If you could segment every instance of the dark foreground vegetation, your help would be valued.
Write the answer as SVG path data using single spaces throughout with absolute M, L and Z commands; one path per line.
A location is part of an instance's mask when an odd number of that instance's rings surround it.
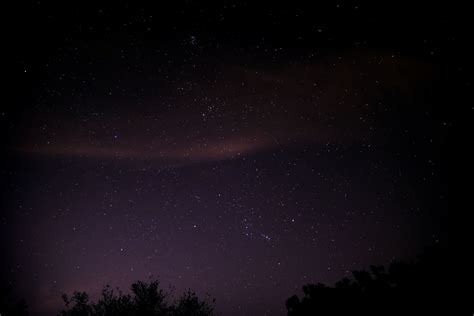
M 12 285 L 4 286 L 2 285 L 0 288 L 0 316 L 9 315 L 20 316 L 24 316 L 28 315 L 28 310 L 27 305 L 24 299 L 17 298 L 14 293 Z
M 454 315 L 456 309 L 460 307 L 453 303 L 451 295 L 455 295 L 457 289 L 452 286 L 453 271 L 448 273 L 449 262 L 445 254 L 438 249 L 433 248 L 428 250 L 414 262 L 393 262 L 386 269 L 382 266 L 371 266 L 369 270 L 353 271 L 352 278 L 344 278 L 331 287 L 320 283 L 316 284 L 309 284 L 302 287 L 304 295 L 301 299 L 295 295 L 286 300 L 286 306 L 289 316 L 318 315 L 322 316 L 331 315 Z
M 131 294 L 124 294 L 118 289 L 114 290 L 111 286 L 105 286 L 102 291 L 100 298 L 95 302 L 90 301 L 88 294 L 84 292 L 75 292 L 70 298 L 64 293 L 62 298 L 67 308 L 58 315 L 65 316 L 137 316 L 141 315 L 146 316 L 204 316 L 213 315 L 214 307 L 213 308 L 214 301 L 207 297 L 201 300 L 193 291 L 189 290 L 184 293 L 177 299 L 172 299 L 171 294 L 159 288 L 159 280 L 153 279 L 148 282 L 139 281 L 132 284 L 131 289 Z
M 455 276 L 462 272 L 452 268 L 450 257 L 444 252 L 434 248 L 428 250 L 414 262 L 393 262 L 386 268 L 379 266 L 371 266 L 369 270 L 354 271 L 352 278 L 344 278 L 331 287 L 320 283 L 303 286 L 304 297 L 292 296 L 286 302 L 288 316 L 361 315 L 457 315 L 460 309 L 464 309 L 460 302 L 468 302 L 470 290 L 460 291 L 460 286 L 454 286 Z M 126 294 L 109 286 L 103 288 L 100 296 L 96 301 L 92 301 L 86 292 L 75 292 L 70 296 L 64 294 L 62 298 L 65 304 L 65 309 L 59 312 L 59 316 L 201 316 L 214 315 L 214 301 L 208 296 L 201 300 L 191 289 L 177 297 L 161 289 L 159 281 L 154 278 L 147 282 L 137 281 L 131 285 L 130 294 Z M 12 288 L 2 290 L 0 300 L 0 315 L 28 315 L 26 303 L 12 295 Z M 472 305 L 464 307 L 472 309 Z M 466 314 L 472 315 L 472 310 Z

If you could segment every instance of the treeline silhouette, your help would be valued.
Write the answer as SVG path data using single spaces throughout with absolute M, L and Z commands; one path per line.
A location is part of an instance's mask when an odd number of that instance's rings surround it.
M 124 294 L 118 289 L 115 290 L 108 285 L 103 288 L 100 296 L 97 302 L 92 302 L 86 292 L 74 292 L 71 298 L 65 294 L 61 295 L 67 308 L 58 313 L 61 316 L 136 316 L 140 315 L 147 316 L 209 316 L 214 314 L 214 301 L 207 297 L 201 300 L 194 291 L 189 290 L 185 292 L 177 299 L 171 301 L 171 294 L 161 289 L 158 280 L 153 279 L 148 282 L 137 281 L 131 285 L 131 294 Z
M 386 269 L 382 266 L 370 266 L 370 270 L 352 271 L 352 278 L 344 278 L 337 282 L 331 287 L 321 283 L 304 285 L 303 290 L 304 295 L 301 300 L 296 294 L 286 301 L 288 316 L 318 315 L 316 316 L 339 315 L 454 315 L 453 311 L 458 307 L 450 303 L 450 295 L 454 295 L 450 278 L 448 257 L 438 248 L 430 248 L 414 262 L 392 262 Z
M 458 315 L 457 311 L 464 309 L 470 310 L 466 315 L 472 315 L 473 310 L 470 296 L 470 284 L 465 278 L 467 271 L 459 266 L 455 269 L 451 263 L 452 257 L 439 248 L 429 248 L 417 260 L 410 262 L 393 262 L 386 268 L 382 266 L 370 266 L 370 270 L 353 271 L 352 278 L 343 278 L 332 287 L 320 283 L 303 285 L 304 296 L 300 299 L 296 294 L 286 301 L 288 316 L 368 315 Z M 66 307 L 57 316 L 207 316 L 214 315 L 214 300 L 207 296 L 201 299 L 191 289 L 176 297 L 162 289 L 158 280 L 153 278 L 147 282 L 137 281 L 131 285 L 130 294 L 124 294 L 119 288 L 115 289 L 108 285 L 103 288 L 97 301 L 92 301 L 86 292 L 74 292 L 70 297 L 64 293 L 62 297 Z M 27 306 L 24 300 L 17 299 L 12 293 L 12 287 L 1 290 L 0 304 L 0 315 L 28 315 Z M 465 291 L 459 281 L 465 285 Z

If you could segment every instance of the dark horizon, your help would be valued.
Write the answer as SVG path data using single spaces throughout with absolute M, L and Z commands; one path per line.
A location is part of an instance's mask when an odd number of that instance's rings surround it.
M 465 20 L 462 8 L 400 4 L 374 5 L 352 2 L 286 5 L 229 1 L 217 5 L 187 1 L 174 5 L 139 5 L 120 1 L 112 7 L 96 4 L 73 6 L 35 2 L 11 12 L 26 13 L 30 17 L 9 36 L 13 72 L 0 118 L 3 140 L 0 172 L 2 193 L 1 222 L 1 285 L 14 284 L 15 293 L 26 299 L 31 315 L 48 315 L 62 308 L 61 294 L 80 290 L 95 295 L 107 284 L 126 290 L 132 283 L 155 275 L 166 289 L 170 284 L 179 294 L 190 287 L 200 295 L 208 293 L 216 299 L 216 312 L 221 315 L 286 315 L 285 301 L 294 294 L 301 294 L 303 285 L 321 282 L 329 285 L 371 265 L 389 265 L 393 260 L 410 261 L 434 244 L 447 248 L 451 242 L 450 213 L 453 205 L 450 187 L 453 177 L 455 128 L 468 91 Z

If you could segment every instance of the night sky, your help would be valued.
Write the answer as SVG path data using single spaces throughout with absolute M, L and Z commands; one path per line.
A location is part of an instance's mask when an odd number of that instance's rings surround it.
M 427 246 L 447 243 L 446 220 L 450 202 L 447 182 L 450 146 L 457 108 L 469 83 L 463 79 L 466 70 L 459 44 L 465 40 L 458 8 L 393 5 L 376 7 L 348 1 L 315 6 L 304 5 L 251 4 L 240 1 L 223 1 L 218 5 L 187 1 L 171 6 L 144 6 L 117 1 L 116 5 L 49 4 L 38 1 L 18 10 L 29 13 L 21 17 L 11 13 L 17 24 L 9 37 L 12 73 L 0 112 L 2 142 L 1 173 L 1 280 L 26 299 L 33 315 L 50 315 L 62 308 L 61 293 L 83 290 L 95 297 L 105 283 L 125 289 L 134 281 L 157 276 L 164 288 L 175 287 L 177 294 L 188 287 L 216 298 L 216 308 L 220 315 L 285 315 L 285 300 L 311 281 L 331 283 L 369 265 L 413 258 Z

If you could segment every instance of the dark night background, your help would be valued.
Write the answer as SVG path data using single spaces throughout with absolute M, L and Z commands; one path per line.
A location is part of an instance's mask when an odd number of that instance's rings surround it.
M 83 289 L 95 296 L 105 283 L 126 288 L 133 281 L 157 275 L 164 286 L 172 285 L 179 291 L 189 288 L 216 298 L 217 312 L 223 315 L 285 315 L 285 299 L 301 290 L 302 285 L 312 282 L 333 282 L 371 264 L 386 264 L 393 260 L 409 260 L 431 245 L 449 245 L 451 205 L 450 181 L 457 116 L 466 109 L 470 116 L 473 108 L 465 99 L 471 82 L 467 78 L 466 9 L 458 6 L 388 4 L 372 5 L 356 2 L 333 2 L 326 4 L 222 1 L 218 4 L 190 1 L 155 6 L 117 1 L 113 5 L 70 2 L 63 4 L 38 1 L 7 12 L 8 69 L 12 68 L 0 114 L 2 144 L 1 171 L 1 284 L 13 284 L 17 294 L 26 299 L 32 315 L 51 315 L 61 308 L 61 293 Z

